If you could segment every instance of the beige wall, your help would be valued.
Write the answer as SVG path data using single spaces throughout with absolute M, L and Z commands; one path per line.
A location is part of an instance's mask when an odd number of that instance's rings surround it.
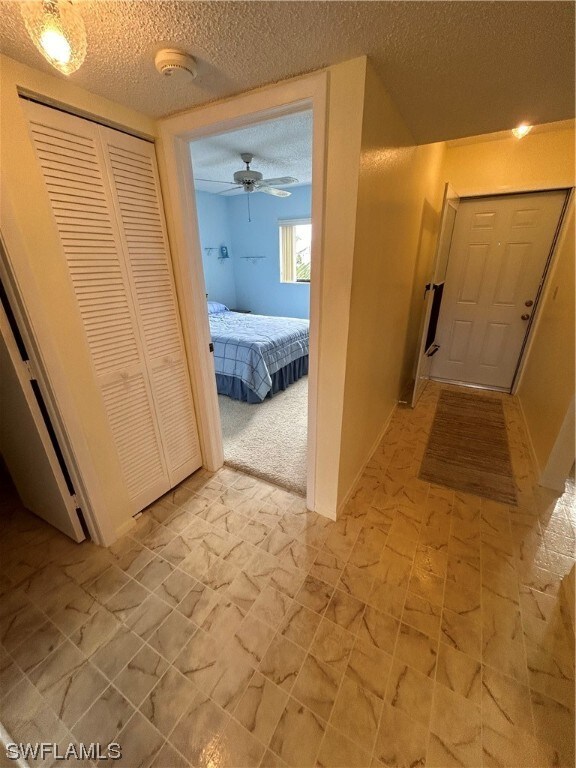
M 82 467 L 82 480 L 101 518 L 110 522 L 108 537 L 131 523 L 115 453 L 111 448 L 100 395 L 96 388 L 87 347 L 75 304 L 75 299 L 59 243 L 41 173 L 31 140 L 18 89 L 67 106 L 73 110 L 93 115 L 142 134 L 155 135 L 155 124 L 147 118 L 119 105 L 74 86 L 66 78 L 49 76 L 1 56 L 0 61 L 0 171 L 1 193 L 0 221 L 13 274 L 29 313 L 30 324 L 40 344 L 42 356 L 69 439 Z
M 471 195 L 531 189 L 570 186 L 574 185 L 574 121 L 539 126 L 521 140 L 514 138 L 511 132 L 483 135 L 447 144 L 443 168 L 443 181 L 449 181 L 459 195 Z
M 416 265 L 428 262 L 428 252 L 433 245 L 439 203 L 438 176 L 443 145 L 415 146 L 413 138 L 377 76 L 368 65 L 366 76 L 360 164 L 347 353 L 339 484 L 339 504 L 345 499 L 376 445 L 404 386 L 404 372 L 409 365 L 406 353 L 408 335 L 417 336 L 417 328 L 408 325 Z
M 548 278 L 546 293 L 540 309 L 537 324 L 518 391 L 518 395 L 523 409 L 539 471 L 544 471 L 574 397 L 575 385 L 575 355 L 574 351 L 575 329 L 575 229 L 574 203 L 572 204 L 565 223 L 564 235 L 558 247 L 552 271 Z M 574 451 L 566 467 L 568 472 L 574 458 Z
M 548 278 L 545 296 L 539 312 L 539 320 L 534 330 L 518 392 L 539 469 L 544 470 L 574 394 L 574 210 L 565 224 L 565 236 L 557 252 L 552 271 Z M 558 187 L 572 187 L 575 183 L 575 121 L 541 125 L 523 139 L 517 140 L 510 133 L 485 135 L 447 144 L 442 171 L 443 181 L 449 181 L 460 195 L 465 195 Z
M 345 383 L 349 367 L 347 340 L 349 331 L 353 260 L 354 259 L 358 187 L 366 65 L 364 57 L 329 68 L 329 94 L 326 145 L 323 263 L 320 330 L 319 341 L 316 486 L 317 512 L 334 517 L 340 500 L 339 466 L 342 441 L 347 438 L 343 433 L 343 412 L 345 405 Z

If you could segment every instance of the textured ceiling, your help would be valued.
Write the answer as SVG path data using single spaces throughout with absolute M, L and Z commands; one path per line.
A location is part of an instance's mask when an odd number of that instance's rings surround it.
M 157 117 L 367 53 L 419 143 L 507 129 L 524 119 L 537 124 L 574 117 L 574 4 L 570 2 L 411 2 L 225 2 L 179 2 L 151 0 L 78 0 L 88 31 L 88 55 L 82 68 L 69 79 L 82 87 Z M 4 1 L 0 3 L 0 49 L 9 56 L 42 70 L 54 72 L 27 38 L 16 2 Z M 184 83 L 160 78 L 153 66 L 154 52 L 165 45 L 179 46 L 198 57 L 198 80 Z
M 241 152 L 250 152 L 255 156 L 250 169 L 263 173 L 264 178 L 291 176 L 298 179 L 299 184 L 311 183 L 312 133 L 312 114 L 310 110 L 264 122 L 235 131 L 204 138 L 191 143 L 191 150 L 196 189 L 215 193 L 236 194 L 242 190 L 227 192 L 233 183 L 233 173 L 245 167 L 240 157 Z M 200 179 L 209 179 L 227 183 L 209 183 Z

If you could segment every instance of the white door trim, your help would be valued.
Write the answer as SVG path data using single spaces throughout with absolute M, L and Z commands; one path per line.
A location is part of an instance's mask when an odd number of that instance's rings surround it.
M 317 391 L 321 313 L 325 169 L 325 148 L 328 72 L 320 72 L 275 85 L 192 110 L 159 122 L 158 155 L 174 269 L 175 279 L 198 418 L 198 426 L 204 466 L 213 472 L 223 464 L 222 437 L 213 362 L 209 349 L 210 337 L 209 325 L 205 307 L 205 288 L 190 155 L 188 144 L 192 140 L 208 135 L 245 126 L 311 108 L 313 113 L 312 211 L 313 229 L 310 308 L 310 339 L 308 421 L 307 508 L 315 510 L 316 447 L 317 443 Z

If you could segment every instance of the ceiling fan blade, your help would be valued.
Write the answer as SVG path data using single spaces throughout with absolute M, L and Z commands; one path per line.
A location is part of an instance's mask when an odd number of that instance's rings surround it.
M 258 183 L 266 186 L 283 185 L 297 183 L 298 179 L 291 177 L 280 177 L 278 178 L 267 179 L 263 179 Z
M 286 197 L 291 195 L 291 192 L 284 190 L 277 189 L 266 185 L 259 185 L 256 187 L 256 191 L 275 196 L 280 197 Z
M 219 195 L 224 194 L 225 194 L 228 192 L 233 191 L 239 189 L 243 188 L 242 187 L 241 185 L 237 185 L 235 186 L 229 187 L 228 189 L 220 191 L 221 192 L 215 193 Z
M 228 185 L 232 182 L 228 181 L 223 181 L 207 179 L 203 178 L 195 177 L 195 181 L 200 181 L 212 183 L 226 184 Z

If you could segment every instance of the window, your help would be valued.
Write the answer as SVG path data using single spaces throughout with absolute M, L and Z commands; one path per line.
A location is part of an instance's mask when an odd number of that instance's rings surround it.
M 280 251 L 280 282 L 301 283 L 310 283 L 311 256 L 311 241 L 312 225 L 310 219 L 279 221 Z

